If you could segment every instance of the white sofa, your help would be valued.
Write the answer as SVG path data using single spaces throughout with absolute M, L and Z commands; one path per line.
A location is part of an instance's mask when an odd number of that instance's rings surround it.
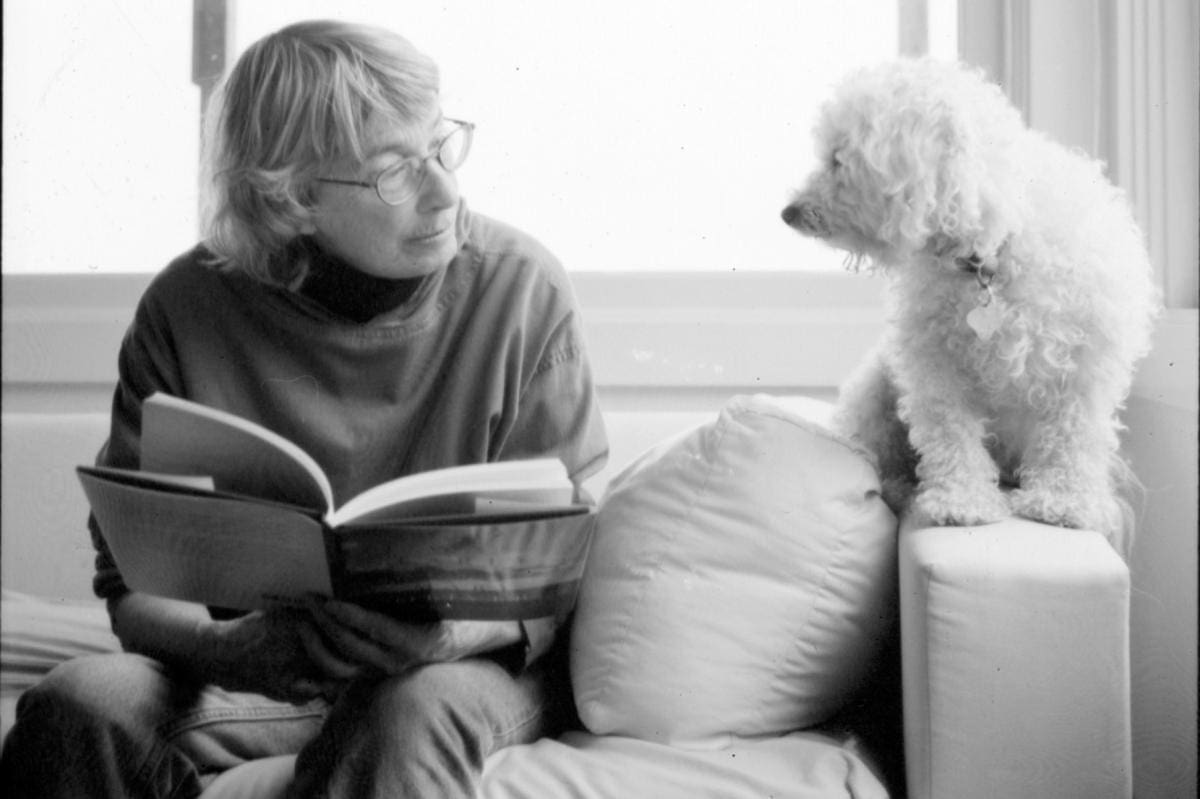
M 908 520 L 900 526 L 897 557 L 900 628 L 894 643 L 902 658 L 903 729 L 888 729 L 889 711 L 898 708 L 901 689 L 884 656 L 878 678 L 829 723 L 776 735 L 736 738 L 697 747 L 630 736 L 580 732 L 495 754 L 487 763 L 485 798 L 552 797 L 567 799 L 623 799 L 627 797 L 879 797 L 889 795 L 921 799 L 1127 797 L 1131 794 L 1128 634 L 1129 575 L 1125 566 L 1097 534 L 1059 529 L 1016 520 L 974 529 L 927 528 Z M 4 413 L 3 420 L 3 548 L 0 613 L 3 733 L 9 730 L 18 694 L 64 656 L 115 648 L 101 605 L 90 596 L 91 547 L 83 524 L 86 512 L 72 466 L 90 461 L 106 432 L 106 415 L 101 411 L 81 414 Z M 599 496 L 608 480 L 644 450 L 713 418 L 711 412 L 608 412 L 612 460 L 593 488 Z M 203 799 L 277 795 L 291 762 L 281 758 L 245 764 L 211 783 Z M 887 766 L 902 763 L 903 774 Z

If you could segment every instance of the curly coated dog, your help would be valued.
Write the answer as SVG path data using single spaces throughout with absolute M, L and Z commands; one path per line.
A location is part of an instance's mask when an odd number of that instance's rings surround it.
M 961 64 L 903 59 L 852 73 L 823 107 L 815 131 L 820 165 L 781 213 L 785 222 L 797 231 L 847 251 L 850 267 L 878 269 L 889 277 L 889 320 L 883 342 L 840 389 L 838 423 L 876 454 L 887 500 L 898 510 L 913 502 L 915 512 L 936 524 L 969 525 L 993 522 L 1014 514 L 1058 525 L 1099 530 L 1126 556 L 1131 532 L 1129 505 L 1121 497 L 1121 485 L 1132 477 L 1119 454 L 1119 412 L 1129 392 L 1134 365 L 1148 350 L 1158 299 L 1145 244 L 1125 196 L 1104 176 L 1103 165 L 1027 127 L 999 87 Z

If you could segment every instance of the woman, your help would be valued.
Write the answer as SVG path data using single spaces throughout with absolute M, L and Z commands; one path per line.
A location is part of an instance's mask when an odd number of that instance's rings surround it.
M 466 209 L 454 174 L 468 154 L 474 127 L 442 115 L 436 66 L 398 35 L 330 21 L 291 25 L 255 43 L 241 56 L 211 107 L 205 157 L 210 194 L 205 241 L 158 274 L 142 299 L 120 351 L 110 437 L 96 460 L 103 465 L 137 468 L 142 399 L 158 390 L 231 411 L 280 432 L 314 456 L 331 478 L 338 502 L 392 477 L 450 465 L 537 456 L 560 457 L 577 485 L 603 465 L 607 448 L 572 291 L 558 261 L 527 235 Z M 105 599 L 125 652 L 67 662 L 24 696 L 2 757 L 5 785 L 22 796 L 195 796 L 215 774 L 250 759 L 298 751 L 294 796 L 471 797 L 484 759 L 497 748 L 555 733 L 572 717 L 564 664 L 552 644 L 563 619 L 407 624 L 341 601 L 314 601 L 309 608 L 236 615 L 128 590 L 94 520 L 89 524 L 97 551 L 96 593 Z

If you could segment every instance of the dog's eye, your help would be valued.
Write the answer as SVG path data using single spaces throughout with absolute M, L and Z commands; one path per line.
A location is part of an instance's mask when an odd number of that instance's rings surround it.
M 844 162 L 842 158 L 841 151 L 832 151 L 829 156 L 829 165 L 830 169 L 834 170 L 838 169 L 844 165 Z

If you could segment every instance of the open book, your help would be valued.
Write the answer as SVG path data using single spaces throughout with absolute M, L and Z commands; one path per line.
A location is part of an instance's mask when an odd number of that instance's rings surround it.
M 411 619 L 456 618 L 526 618 L 562 612 L 573 601 L 590 541 L 593 517 L 589 505 L 576 503 L 574 488 L 560 460 L 540 459 L 457 466 L 398 478 L 370 489 L 335 507 L 330 481 L 313 458 L 286 438 L 236 415 L 164 394 L 154 394 L 143 403 L 141 471 L 81 465 L 76 469 L 101 532 L 131 589 L 234 609 L 252 609 L 297 600 L 310 593 L 343 597 Z

